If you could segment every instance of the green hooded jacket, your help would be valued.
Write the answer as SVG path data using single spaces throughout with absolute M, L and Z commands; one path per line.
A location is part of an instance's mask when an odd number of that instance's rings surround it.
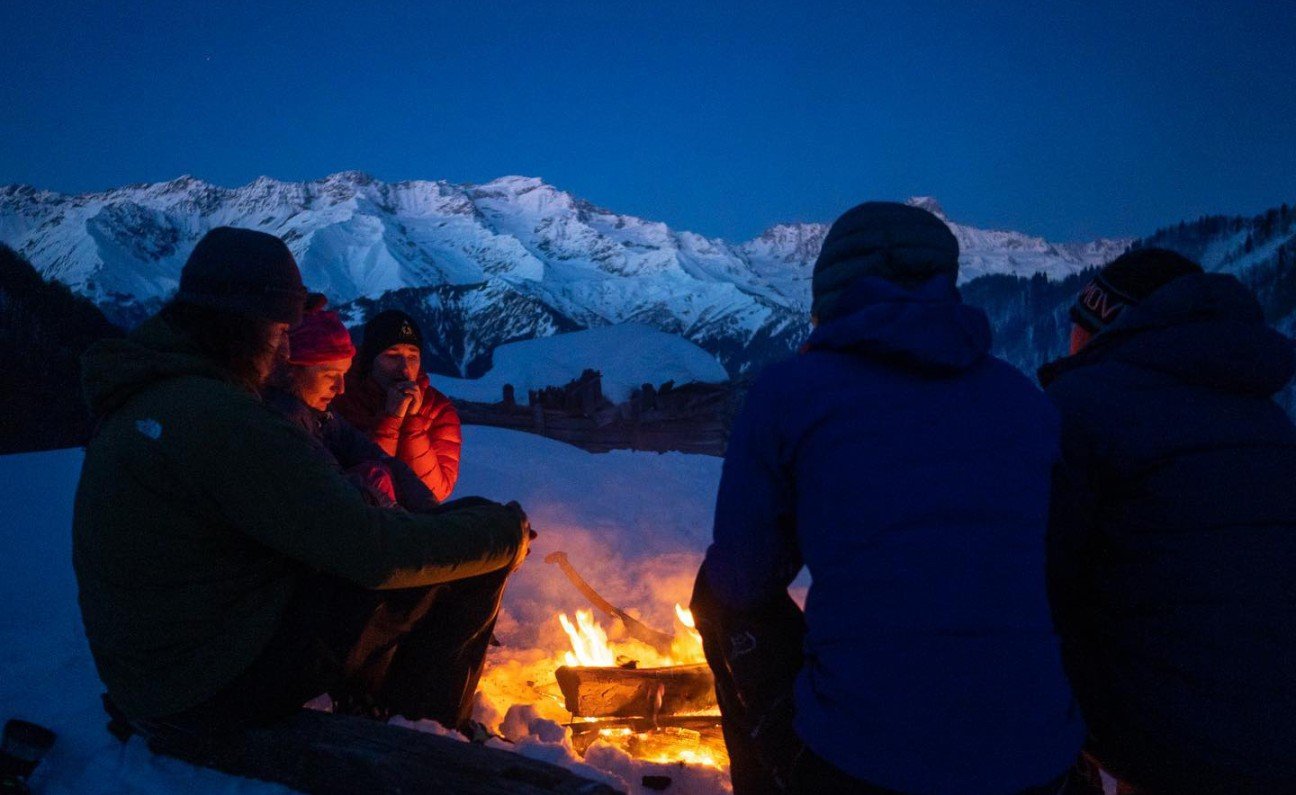
M 95 663 L 113 701 L 131 718 L 164 717 L 203 702 L 248 667 L 269 641 L 298 582 L 311 572 L 325 572 L 369 588 L 404 588 L 467 578 L 516 564 L 522 546 L 519 516 L 514 509 L 488 502 L 423 516 L 368 506 L 358 490 L 318 456 L 303 432 L 263 405 L 161 318 L 152 318 L 127 337 L 94 345 L 82 358 L 86 399 L 100 424 L 86 452 L 74 508 L 73 555 L 83 619 Z

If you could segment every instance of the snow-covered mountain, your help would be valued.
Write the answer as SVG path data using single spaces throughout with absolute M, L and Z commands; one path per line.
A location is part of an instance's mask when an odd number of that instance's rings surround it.
M 1128 238 L 1105 238 L 1079 243 L 1051 243 L 1045 239 L 1014 231 L 986 230 L 960 224 L 949 219 L 935 197 L 912 197 L 907 203 L 929 211 L 946 222 L 958 240 L 960 248 L 960 283 L 966 283 L 984 275 L 1001 274 L 1029 277 L 1040 272 L 1051 280 L 1059 280 L 1090 267 L 1104 264 L 1124 252 L 1133 241 Z
M 56 278 L 97 302 L 112 318 L 129 325 L 174 292 L 185 257 L 199 237 L 215 225 L 235 225 L 262 229 L 283 237 L 295 253 L 309 286 L 328 295 L 356 323 L 374 310 L 398 305 L 434 325 L 444 345 L 432 355 L 442 371 L 476 376 L 489 366 L 490 351 L 501 342 L 630 321 L 684 336 L 718 356 L 733 374 L 794 349 L 806 334 L 812 266 L 828 227 L 822 224 L 779 224 L 752 240 L 736 244 L 602 209 L 531 177 L 505 177 L 479 186 L 422 181 L 385 183 L 358 172 L 342 172 L 314 182 L 288 183 L 263 177 L 240 188 L 221 188 L 191 177 L 74 196 L 22 186 L 0 187 L 0 239 L 30 259 L 46 277 Z M 949 222 L 963 249 L 963 280 L 991 273 L 1063 277 L 1116 256 L 1128 240 L 1102 240 L 1063 246 L 1017 232 L 982 230 Z M 912 201 L 945 217 L 935 200 L 925 197 Z

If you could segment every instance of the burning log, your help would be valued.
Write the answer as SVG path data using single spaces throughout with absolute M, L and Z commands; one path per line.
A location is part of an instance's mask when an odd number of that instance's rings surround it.
M 695 664 L 657 668 L 632 669 L 609 667 L 576 667 L 564 666 L 557 669 L 556 677 L 568 711 L 579 717 L 642 717 L 646 718 L 712 709 L 717 706 L 713 675 L 706 664 Z

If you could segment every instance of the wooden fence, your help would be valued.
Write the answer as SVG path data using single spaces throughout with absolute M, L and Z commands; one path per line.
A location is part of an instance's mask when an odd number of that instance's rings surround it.
M 498 404 L 453 400 L 463 423 L 500 427 L 537 434 L 596 452 L 623 449 L 664 452 L 673 451 L 724 456 L 729 430 L 743 393 L 744 384 L 686 384 L 678 387 L 669 382 L 658 387 L 647 385 L 635 391 L 625 403 L 613 404 L 602 395 L 599 373 L 587 370 L 582 376 L 566 385 L 530 393 L 527 406 L 516 403 L 511 387 L 506 386 Z

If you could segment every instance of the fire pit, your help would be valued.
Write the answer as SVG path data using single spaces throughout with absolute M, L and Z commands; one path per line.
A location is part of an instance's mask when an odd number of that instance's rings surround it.
M 511 650 L 508 661 L 489 668 L 481 688 L 493 705 L 530 704 L 536 713 L 569 729 L 571 748 L 582 756 L 598 743 L 612 746 L 640 760 L 662 764 L 680 764 L 724 770 L 728 765 L 711 671 L 706 664 L 700 638 L 689 612 L 676 603 L 672 634 L 653 630 L 616 608 L 605 611 L 616 617 L 604 628 L 589 610 L 575 610 L 574 618 L 560 612 L 553 619 L 562 628 L 569 650 Z M 603 601 L 595 593 L 595 605 Z
M 590 611 L 577 611 L 575 624 L 563 613 L 558 618 L 573 647 L 563 655 L 567 664 L 556 668 L 555 675 L 567 711 L 571 713 L 572 745 L 581 753 L 598 740 L 620 747 L 635 757 L 658 762 L 677 762 L 723 768 L 729 764 L 720 728 L 713 677 L 703 658 L 701 641 L 689 612 L 676 604 L 676 632 L 668 656 L 639 641 L 619 645 L 619 652 L 608 642 L 606 631 L 595 621 Z

